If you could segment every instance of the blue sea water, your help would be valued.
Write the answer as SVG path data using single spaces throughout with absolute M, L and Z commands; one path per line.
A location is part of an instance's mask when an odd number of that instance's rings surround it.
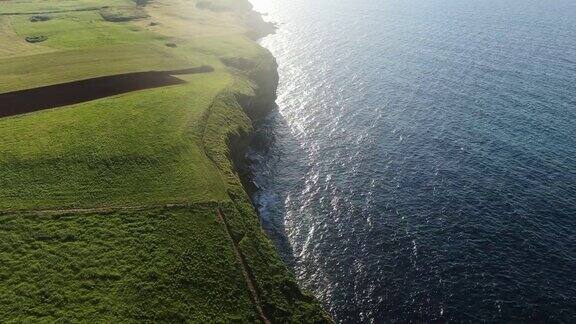
M 576 0 L 252 0 L 257 10 L 268 13 L 265 19 L 279 23 L 278 33 L 261 41 L 277 57 L 281 79 L 277 109 L 261 126 L 258 139 L 265 144 L 251 153 L 258 190 L 254 197 L 266 228 L 303 286 L 316 294 L 339 323 L 374 322 L 576 322 Z

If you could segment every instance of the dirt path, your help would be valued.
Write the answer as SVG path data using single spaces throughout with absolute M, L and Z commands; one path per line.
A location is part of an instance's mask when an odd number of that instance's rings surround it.
M 270 320 L 266 316 L 263 310 L 260 298 L 254 284 L 254 282 L 249 273 L 248 268 L 244 259 L 238 248 L 237 244 L 232 237 L 227 224 L 226 219 L 221 209 L 217 209 L 217 219 L 222 223 L 231 242 L 238 261 L 241 266 L 243 274 L 245 278 L 246 283 L 249 289 L 252 296 L 253 301 L 262 321 L 266 324 L 271 324 Z
M 173 75 L 206 73 L 214 71 L 209 65 L 194 68 L 170 71 L 160 71 L 140 72 L 100 77 L 54 85 L 0 94 L 0 117 L 7 117 L 42 110 L 75 104 L 135 91 L 186 83 Z

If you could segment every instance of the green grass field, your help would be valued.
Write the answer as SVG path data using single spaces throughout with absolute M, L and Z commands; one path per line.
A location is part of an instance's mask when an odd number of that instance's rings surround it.
M 53 12 L 76 11 L 97 9 L 106 6 L 131 6 L 135 4 L 130 0 L 43 0 L 9 0 L 1 2 L 0 6 L 0 14 L 4 14 L 21 15 L 39 13 Z
M 243 17 L 250 6 L 245 0 L 216 1 L 219 10 L 198 9 L 194 0 L 155 0 L 137 9 L 135 2 L 120 0 L 0 0 L 0 94 L 97 77 L 132 72 L 184 69 L 208 64 L 216 69 L 212 73 L 177 75 L 186 83 L 124 94 L 64 107 L 0 119 L 0 322 L 159 322 L 259 322 L 263 315 L 273 322 L 323 322 L 330 321 L 314 298 L 301 292 L 260 227 L 259 220 L 230 161 L 230 152 L 253 127 L 236 98 L 238 93 L 255 99 L 270 86 L 256 83 L 253 76 L 273 69 L 271 55 L 250 39 Z M 116 22 L 106 21 L 101 13 L 102 7 L 113 13 L 138 11 L 135 20 Z M 222 59 L 241 58 L 254 62 L 254 71 L 239 71 L 227 68 Z M 47 36 L 45 41 L 33 44 L 26 41 L 29 36 Z M 33 22 L 29 18 L 41 14 L 50 20 Z M 226 221 L 218 221 L 217 209 L 222 209 Z M 238 261 L 236 252 L 242 256 L 244 263 Z M 255 291 L 248 289 L 252 279 Z
M 0 119 L 0 133 L 4 140 L 0 144 L 0 210 L 113 207 L 181 203 L 215 202 L 228 200 L 223 181 L 219 171 L 207 157 L 200 143 L 198 131 L 202 130 L 202 119 L 216 96 L 230 84 L 230 76 L 222 72 L 194 75 L 188 78 L 187 84 L 137 92 L 14 118 Z
M 112 323 L 148 320 L 153 321 L 179 322 L 191 319 L 200 322 L 209 322 L 216 318 L 227 322 L 236 320 L 249 322 L 257 320 L 243 277 L 223 228 L 214 217 L 213 208 L 196 206 L 190 209 L 163 209 L 143 211 L 77 214 L 43 215 L 9 214 L 0 218 L 0 313 L 0 318 L 18 322 L 55 321 L 72 322 L 97 320 Z

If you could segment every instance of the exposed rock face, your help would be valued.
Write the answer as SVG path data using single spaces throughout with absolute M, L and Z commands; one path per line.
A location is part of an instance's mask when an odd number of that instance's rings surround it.
M 269 53 L 263 62 L 256 62 L 242 58 L 230 58 L 222 59 L 224 64 L 243 73 L 246 73 L 250 79 L 254 81 L 256 85 L 255 92 L 255 96 L 248 96 L 239 94 L 237 96 L 238 101 L 244 109 L 247 115 L 251 118 L 253 122 L 257 122 L 265 117 L 273 107 L 277 96 L 276 92 L 279 80 L 279 76 L 277 70 L 278 66 L 273 56 Z
M 276 107 L 275 103 L 279 81 L 278 66 L 276 60 L 269 51 L 257 61 L 241 58 L 224 58 L 220 60 L 229 68 L 248 77 L 253 83 L 253 93 L 249 95 L 239 93 L 235 94 L 236 100 L 253 124 L 257 123 Z M 294 279 L 287 276 L 280 282 L 274 282 L 274 286 L 280 290 L 284 300 L 289 303 L 280 307 L 277 302 L 272 302 L 276 298 L 268 299 L 263 297 L 262 304 L 263 311 L 272 322 L 285 323 L 333 323 L 332 319 L 322 308 L 314 296 L 301 290 Z M 256 189 L 250 173 L 249 162 L 246 158 L 246 153 L 253 140 L 253 127 L 248 130 L 242 130 L 230 135 L 227 140 L 229 151 L 228 158 L 232 161 L 235 172 L 239 175 L 245 192 L 250 193 Z M 243 16 L 246 24 L 250 31 L 247 35 L 254 40 L 275 32 L 276 26 L 263 20 L 261 15 L 249 9 Z M 260 293 L 264 293 L 260 284 L 267 285 L 263 282 L 258 282 L 257 289 Z M 245 198 L 235 198 L 235 193 L 229 193 L 234 201 L 240 201 Z

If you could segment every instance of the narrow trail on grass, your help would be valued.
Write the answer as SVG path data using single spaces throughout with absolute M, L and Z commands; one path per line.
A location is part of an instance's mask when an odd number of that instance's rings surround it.
M 183 208 L 195 206 L 210 206 L 209 203 L 205 205 L 201 203 L 173 203 L 171 204 L 157 204 L 134 206 L 108 206 L 89 208 L 80 208 L 58 209 L 41 209 L 11 210 L 0 210 L 0 215 L 11 214 L 26 214 L 42 216 L 43 215 L 80 214 L 103 213 L 121 211 L 135 211 L 152 209 L 157 208 Z
M 231 240 L 233 249 L 236 255 L 237 260 L 241 266 L 243 274 L 245 278 L 246 283 L 252 296 L 253 301 L 262 321 L 266 324 L 271 324 L 271 322 L 264 313 L 259 295 L 255 287 L 254 281 L 249 272 L 245 261 L 236 243 L 230 233 L 226 219 L 222 210 L 218 208 L 217 211 L 217 217 L 218 221 L 222 223 L 229 238 Z
M 0 94 L 0 117 L 6 117 L 75 104 L 135 91 L 186 83 L 174 75 L 208 73 L 215 70 L 210 66 L 201 66 L 193 68 L 169 71 L 158 71 L 140 72 L 106 76 L 71 82 L 5 93 Z

